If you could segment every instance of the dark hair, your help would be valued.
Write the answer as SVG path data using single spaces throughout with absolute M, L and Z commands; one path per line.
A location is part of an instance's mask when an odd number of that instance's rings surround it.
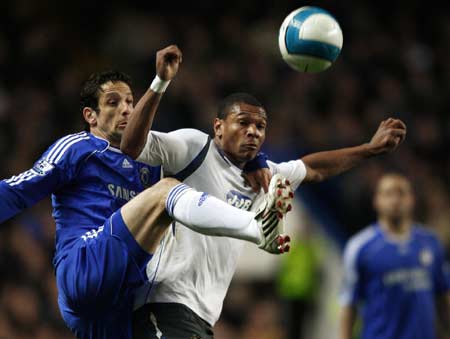
M 263 105 L 253 96 L 247 93 L 240 92 L 242 93 L 234 93 L 230 95 L 225 98 L 220 102 L 218 107 L 217 118 L 222 119 L 226 119 L 230 111 L 230 107 L 237 103 L 243 103 L 259 107 L 263 107 Z
M 126 74 L 118 71 L 110 70 L 109 71 L 99 72 L 94 73 L 90 75 L 88 79 L 84 82 L 80 94 L 80 110 L 82 114 L 84 107 L 90 107 L 98 112 L 98 105 L 99 93 L 101 90 L 101 86 L 109 81 L 114 82 L 123 82 L 131 87 L 131 78 Z M 86 121 L 84 130 L 89 131 L 90 127 Z

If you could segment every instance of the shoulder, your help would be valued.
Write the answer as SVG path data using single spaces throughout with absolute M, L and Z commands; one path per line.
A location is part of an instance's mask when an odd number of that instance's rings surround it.
M 378 233 L 376 227 L 377 226 L 372 225 L 365 228 L 351 237 L 347 243 L 345 250 L 345 257 L 353 260 L 357 258 L 363 250 L 373 242 L 376 238 Z
M 203 147 L 208 139 L 209 138 L 208 134 L 195 129 L 181 129 L 166 133 L 155 131 L 150 131 L 149 134 L 148 142 L 153 143 L 160 144 L 164 144 L 168 146 L 172 145 L 178 147 L 182 145 L 187 145 L 191 147 Z
M 199 130 L 191 128 L 183 128 L 185 129 L 180 129 L 173 131 L 172 130 L 169 134 L 171 135 L 187 137 L 195 138 L 208 137 L 208 134 L 205 133 Z
M 272 173 L 275 174 L 279 173 L 281 174 L 291 181 L 291 187 L 295 191 L 305 178 L 307 173 L 306 168 L 302 160 L 297 159 L 289 161 L 280 163 L 275 163 L 271 161 L 267 161 L 269 167 Z
M 285 161 L 287 162 L 276 163 L 272 161 L 268 160 L 267 163 L 272 172 L 275 173 L 284 168 L 285 167 L 294 168 L 298 168 L 302 170 L 306 171 L 306 169 L 305 165 L 301 159 L 294 159 L 296 160 Z
M 185 129 L 181 129 L 170 132 L 169 135 L 190 142 L 188 143 L 195 144 L 204 145 L 206 141 L 209 137 L 209 135 L 201 131 L 196 129 L 187 128 Z
M 106 140 L 100 139 L 87 132 L 79 132 L 81 133 L 70 134 L 58 139 L 55 143 L 51 145 L 45 153 L 42 160 L 44 160 L 52 164 L 58 164 L 63 162 L 69 158 L 75 160 L 82 158 L 91 154 L 96 151 L 102 151 L 108 148 L 109 144 Z
M 422 241 L 430 242 L 431 243 L 435 245 L 439 245 L 440 242 L 438 237 L 437 234 L 425 226 L 420 224 L 415 224 L 413 228 L 414 230 L 415 236 Z

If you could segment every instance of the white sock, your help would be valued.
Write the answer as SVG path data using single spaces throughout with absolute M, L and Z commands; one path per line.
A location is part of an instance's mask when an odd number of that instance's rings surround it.
M 262 240 L 261 232 L 254 217 L 254 213 L 238 209 L 206 193 L 197 191 L 184 184 L 179 184 L 172 188 L 168 195 L 166 202 L 166 210 L 171 217 L 194 231 L 207 235 L 224 236 L 250 241 L 256 244 L 260 244 Z

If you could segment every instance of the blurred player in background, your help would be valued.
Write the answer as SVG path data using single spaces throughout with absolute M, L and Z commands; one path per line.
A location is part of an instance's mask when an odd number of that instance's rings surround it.
M 450 311 L 450 286 L 448 274 L 444 267 L 444 253 L 436 237 L 428 231 L 414 223 L 413 216 L 415 199 L 411 182 L 404 176 L 397 174 L 387 174 L 380 179 L 377 185 L 374 198 L 374 206 L 378 216 L 378 221 L 351 238 L 346 247 L 344 257 L 344 283 L 341 298 L 342 305 L 340 339 L 350 339 L 359 305 L 363 322 L 362 339 L 436 339 L 436 324 L 435 307 L 437 302 L 439 312 L 448 328 Z
M 168 133 L 150 131 L 155 110 L 137 110 L 131 117 L 122 139 L 121 148 L 124 153 L 152 166 L 163 166 L 164 176 L 172 176 L 199 190 L 205 190 L 234 206 L 247 210 L 252 209 L 261 196 L 260 184 L 266 189 L 271 175 L 283 174 L 291 183 L 294 190 L 303 182 L 318 182 L 348 170 L 371 156 L 392 151 L 405 139 L 406 127 L 400 120 L 390 119 L 383 121 L 369 143 L 360 146 L 312 154 L 302 158 L 279 164 L 265 161 L 258 153 L 264 141 L 268 119 L 266 111 L 262 104 L 250 94 L 238 93 L 225 98 L 220 104 L 214 124 L 214 140 L 199 130 L 183 129 Z M 232 278 L 243 243 L 233 239 L 201 236 L 175 223 L 172 232 L 167 233 L 160 248 L 158 260 L 153 260 L 148 267 L 149 287 L 142 288 L 137 300 L 137 306 L 148 303 L 136 312 L 134 332 L 135 338 L 213 338 L 212 328 L 220 316 L 223 301 Z M 243 170 L 256 170 L 257 174 L 250 178 L 251 187 L 245 184 Z M 148 99 L 145 94 L 136 107 L 146 106 Z M 218 211 L 222 217 L 226 215 L 224 211 Z M 169 82 L 163 82 L 164 89 Z
M 144 283 L 146 266 L 172 219 L 205 234 L 227 235 L 269 246 L 268 237 L 278 244 L 278 226 L 288 206 L 283 198 L 291 199 L 289 186 L 280 178 L 272 185 L 268 195 L 262 200 L 257 214 L 237 209 L 205 193 L 196 191 L 172 178 L 160 180 L 161 169 L 138 162 L 123 154 L 118 149 L 124 129 L 130 116 L 134 110 L 129 78 L 121 72 L 106 72 L 92 75 L 85 83 L 81 92 L 81 109 L 89 131 L 65 136 L 52 145 L 35 164 L 33 168 L 19 175 L 0 182 L 0 223 L 8 219 L 47 196 L 52 195 L 53 214 L 56 224 L 56 253 L 53 262 L 56 274 L 59 307 L 66 324 L 80 338 L 126 339 L 132 337 L 131 322 L 134 288 Z M 157 72 L 163 79 L 170 80 L 176 75 L 182 55 L 174 45 L 157 53 Z M 147 93 L 149 99 L 145 107 L 139 106 L 136 110 L 153 111 L 157 106 L 160 87 L 154 81 Z M 275 192 L 280 193 L 275 199 Z

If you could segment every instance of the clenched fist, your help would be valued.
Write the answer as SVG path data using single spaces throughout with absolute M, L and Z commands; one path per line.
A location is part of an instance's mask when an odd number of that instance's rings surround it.
M 163 80 L 167 81 L 173 79 L 177 73 L 179 66 L 182 61 L 182 53 L 179 48 L 175 45 L 171 45 L 158 51 L 156 55 L 156 72 L 159 77 Z
M 373 154 L 378 154 L 390 152 L 396 149 L 404 140 L 406 136 L 406 126 L 401 120 L 397 119 L 389 118 L 389 119 L 382 121 L 379 127 L 369 143 L 369 146 Z

